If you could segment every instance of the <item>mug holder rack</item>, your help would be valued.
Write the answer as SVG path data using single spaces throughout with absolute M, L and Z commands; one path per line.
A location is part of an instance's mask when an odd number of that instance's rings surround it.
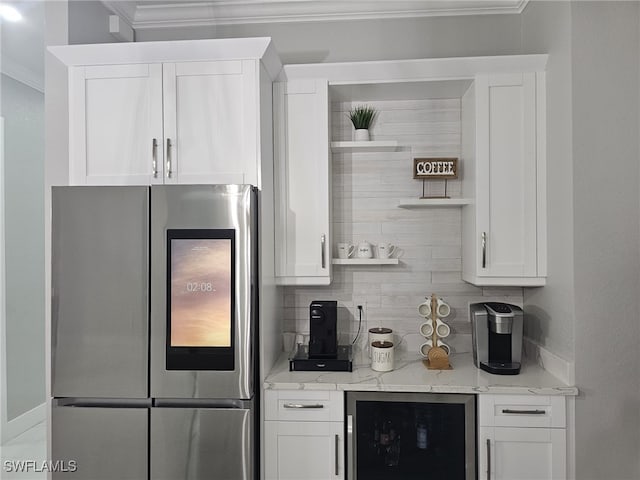
M 436 323 L 439 318 L 437 311 L 438 304 L 436 294 L 431 294 L 431 316 L 434 327 L 431 337 L 432 343 L 433 346 L 428 350 L 427 358 L 423 360 L 423 364 L 430 370 L 452 370 L 453 368 L 449 361 L 449 356 L 447 352 L 444 348 L 437 346 L 439 337 L 437 333 Z

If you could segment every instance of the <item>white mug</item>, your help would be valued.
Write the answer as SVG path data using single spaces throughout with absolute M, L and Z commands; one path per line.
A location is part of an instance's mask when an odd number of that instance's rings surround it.
M 383 242 L 378 244 L 378 257 L 381 258 L 391 258 L 393 255 L 396 249 L 396 248 L 393 244 Z
M 437 313 L 440 318 L 444 318 L 450 315 L 451 309 L 451 307 L 445 302 L 444 302 L 442 298 L 438 298 L 437 301 Z
M 360 258 L 372 258 L 373 254 L 371 244 L 366 241 L 363 241 L 358 245 L 357 250 L 357 257 Z
M 349 243 L 337 243 L 338 258 L 345 259 L 352 257 L 355 251 L 355 246 Z
M 425 337 L 431 337 L 433 334 L 434 329 L 433 324 L 433 320 L 431 319 L 427 319 L 427 321 L 421 324 L 420 329 L 420 333 Z
M 393 342 L 383 341 L 376 341 L 371 344 L 372 358 L 371 368 L 376 371 L 385 372 L 393 370 L 394 366 L 394 346 Z
M 425 318 L 429 317 L 431 314 L 431 298 L 426 296 L 427 300 L 426 301 L 418 305 L 418 311 L 421 316 Z
M 423 343 L 420 347 L 420 352 L 423 357 L 427 358 L 429 350 L 432 348 L 433 344 L 432 340 L 430 339 Z M 449 355 L 451 350 L 449 346 L 445 343 L 438 339 L 437 344 L 438 347 L 440 347 Z
M 450 334 L 450 327 L 441 320 L 438 318 L 436 321 L 436 332 L 439 338 L 445 338 L 449 336 Z

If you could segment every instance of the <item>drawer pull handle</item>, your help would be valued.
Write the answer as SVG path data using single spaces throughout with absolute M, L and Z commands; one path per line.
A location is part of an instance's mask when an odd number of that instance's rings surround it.
M 533 410 L 522 410 L 506 409 L 502 409 L 502 413 L 505 414 L 509 414 L 530 415 L 542 415 L 546 414 L 546 410 L 535 409 Z
M 287 404 L 283 404 L 283 407 L 287 409 L 319 409 L 324 408 L 324 404 L 301 404 L 285 403 Z
M 491 444 L 490 439 L 486 439 L 487 465 L 487 480 L 491 480 Z
M 339 435 L 335 433 L 335 447 L 334 454 L 335 452 L 334 472 L 336 477 L 340 476 L 339 475 Z

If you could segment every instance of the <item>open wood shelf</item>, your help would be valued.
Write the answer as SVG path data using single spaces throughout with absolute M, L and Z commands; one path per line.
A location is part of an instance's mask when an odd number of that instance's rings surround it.
M 398 141 L 334 141 L 330 143 L 332 152 L 365 152 L 388 151 L 393 151 L 397 149 L 398 145 Z
M 392 265 L 400 263 L 398 258 L 389 258 L 385 259 L 377 258 L 365 259 L 367 258 L 351 258 L 347 259 L 337 258 L 333 258 L 332 263 L 336 265 Z
M 401 200 L 398 206 L 400 208 L 406 208 L 408 209 L 415 208 L 450 207 L 458 207 L 470 204 L 472 203 L 472 199 L 466 198 L 435 198 L 431 199 L 407 199 Z

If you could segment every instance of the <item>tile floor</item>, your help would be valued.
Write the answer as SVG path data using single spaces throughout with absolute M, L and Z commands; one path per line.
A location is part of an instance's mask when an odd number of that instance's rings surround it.
M 46 480 L 46 472 L 9 472 L 6 470 L 16 467 L 10 462 L 17 461 L 34 461 L 40 466 L 46 458 L 46 423 L 42 422 L 24 433 L 8 442 L 0 447 L 0 455 L 2 462 L 0 466 L 0 480 Z

